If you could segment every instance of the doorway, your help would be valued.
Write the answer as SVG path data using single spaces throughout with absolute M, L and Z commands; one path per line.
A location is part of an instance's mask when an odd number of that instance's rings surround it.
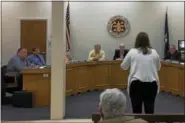
M 28 52 L 28 54 L 31 54 L 32 52 L 32 48 L 40 48 L 40 50 L 45 59 L 46 55 L 47 36 L 47 20 L 41 19 L 34 20 L 34 19 L 32 20 L 21 20 L 21 25 L 20 23 L 21 27 L 20 26 L 21 33 L 20 31 L 21 37 L 21 47 L 26 48 L 27 48 Z

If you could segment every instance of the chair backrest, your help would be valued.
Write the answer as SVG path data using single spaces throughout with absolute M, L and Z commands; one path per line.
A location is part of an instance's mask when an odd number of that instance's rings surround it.
M 145 120 L 149 122 L 150 123 L 160 123 L 158 122 L 172 123 L 174 122 L 183 123 L 185 122 L 184 118 L 184 114 L 160 114 L 162 115 L 158 114 L 149 114 L 139 115 L 129 114 L 125 114 L 125 116 L 135 116 L 136 118 L 140 118 Z M 99 113 L 93 113 L 92 116 L 92 120 L 94 123 L 98 123 L 100 121 L 100 117 L 101 118 Z
M 2 79 L 1 77 L 2 80 L 5 75 L 7 71 L 7 65 L 5 65 L 1 67 L 1 75 Z
M 1 100 L 2 102 L 1 103 L 3 104 L 5 99 L 6 91 L 6 87 L 4 81 L 4 77 L 6 73 L 7 66 L 5 65 L 1 67 Z
M 94 123 L 98 123 L 100 121 L 101 117 L 99 113 L 93 113 L 92 116 L 92 120 Z

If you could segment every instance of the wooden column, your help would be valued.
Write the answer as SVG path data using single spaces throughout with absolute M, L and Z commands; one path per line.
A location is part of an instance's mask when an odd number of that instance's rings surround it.
M 66 85 L 65 87 L 66 73 L 66 66 L 64 58 L 65 54 L 66 41 L 65 36 L 65 19 L 64 6 L 64 2 L 60 2 L 52 2 L 52 32 L 51 51 L 51 94 L 50 119 L 53 120 L 62 120 L 65 115 L 65 91 Z

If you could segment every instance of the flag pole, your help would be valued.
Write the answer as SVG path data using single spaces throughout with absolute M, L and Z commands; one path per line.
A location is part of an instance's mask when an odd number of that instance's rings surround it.
M 166 8 L 166 13 L 168 10 L 168 5 Z
M 167 10 L 168 12 L 168 5 L 166 8 L 165 21 L 165 34 L 164 32 L 165 39 L 164 37 L 165 44 L 164 57 L 166 58 L 167 53 L 169 49 L 169 36 L 168 23 L 168 15 Z

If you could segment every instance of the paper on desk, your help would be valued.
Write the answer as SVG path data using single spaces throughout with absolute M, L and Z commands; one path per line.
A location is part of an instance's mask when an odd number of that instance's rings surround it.
M 184 65 L 184 62 L 179 63 L 182 65 Z
M 118 61 L 124 60 L 120 58 L 116 59 Z

